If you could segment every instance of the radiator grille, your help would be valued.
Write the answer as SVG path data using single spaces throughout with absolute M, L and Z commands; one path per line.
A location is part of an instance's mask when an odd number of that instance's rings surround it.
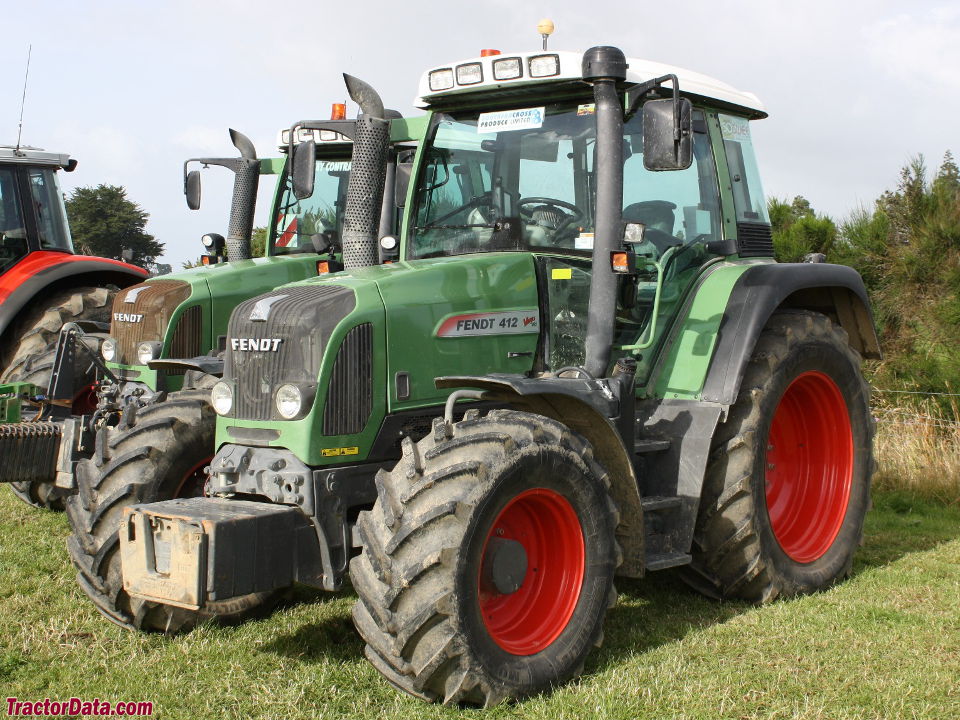
M 201 306 L 195 304 L 183 312 L 178 321 L 173 334 L 169 351 L 168 357 L 176 359 L 186 359 L 201 356 L 204 351 L 202 347 L 202 313 Z M 168 369 L 164 372 L 170 375 L 178 375 L 185 374 L 185 370 L 174 370 Z
M 352 290 L 332 283 L 316 286 L 302 286 L 276 290 L 244 302 L 235 309 L 231 317 L 228 332 L 223 379 L 234 382 L 234 407 L 230 417 L 258 420 L 267 420 L 275 418 L 273 397 L 276 388 L 285 383 L 316 383 L 325 347 L 335 326 L 355 308 L 355 297 Z M 275 350 L 241 350 L 239 344 L 243 340 L 249 346 L 261 340 L 279 341 Z M 251 314 L 263 316 L 266 320 L 251 320 Z M 255 313 L 258 303 L 261 310 Z
M 356 434 L 362 431 L 369 417 L 372 407 L 372 359 L 373 347 L 372 324 L 366 323 L 354 327 L 345 337 L 338 353 L 330 379 L 324 411 L 323 432 L 325 436 Z
M 763 223 L 742 223 L 737 223 L 738 252 L 741 256 L 746 257 L 760 256 L 767 257 L 773 257 L 774 253 L 773 247 L 771 226 Z
M 117 295 L 114 301 L 111 322 L 111 336 L 117 340 L 117 351 L 116 362 L 123 364 L 138 364 L 136 352 L 137 345 L 144 341 L 163 341 L 172 313 L 191 295 L 191 288 L 188 283 L 177 280 L 151 280 L 151 281 L 127 288 Z M 133 297 L 132 303 L 127 301 Z

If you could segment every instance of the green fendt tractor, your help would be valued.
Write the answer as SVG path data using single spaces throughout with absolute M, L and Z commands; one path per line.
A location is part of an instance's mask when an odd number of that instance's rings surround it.
M 244 158 L 201 163 L 260 168 L 279 176 L 265 258 L 247 259 L 257 179 L 237 174 L 226 263 L 221 263 L 224 241 L 218 236 L 204 236 L 211 253 L 203 259 L 210 266 L 150 281 L 121 293 L 115 302 L 110 337 L 103 342 L 104 368 L 118 380 L 101 385 L 98 414 L 69 423 L 72 455 L 62 459 L 57 485 L 77 491 L 66 502 L 73 533 L 67 545 L 82 587 L 106 616 L 123 625 L 138 625 L 143 621 L 130 611 L 121 592 L 115 515 L 133 503 L 202 495 L 206 469 L 213 454 L 215 416 L 210 404 L 210 386 L 220 375 L 229 312 L 243 300 L 290 281 L 330 272 L 340 267 L 340 235 L 350 170 L 354 120 L 303 121 L 281 132 L 281 149 L 295 144 L 306 186 L 295 195 L 290 171 L 291 157 L 256 161 L 252 146 L 240 145 Z M 403 119 L 391 111 L 387 201 L 377 207 L 379 237 L 392 235 L 397 213 L 392 190 L 395 172 L 426 127 L 422 119 Z M 193 174 L 186 174 L 189 205 L 198 206 L 198 178 Z M 231 617 L 243 610 L 235 603 L 215 614 Z M 382 255 L 391 257 L 389 246 Z
M 587 654 L 602 641 L 604 615 L 616 600 L 614 580 L 672 567 L 709 596 L 765 600 L 823 589 L 848 574 L 868 505 L 873 427 L 859 358 L 879 356 L 879 348 L 863 283 L 852 269 L 823 263 L 777 264 L 748 122 L 767 116 L 759 99 L 706 76 L 625 56 L 614 47 L 594 47 L 585 53 L 541 52 L 486 56 L 440 66 L 424 74 L 419 92 L 430 121 L 413 166 L 398 263 L 377 264 L 377 213 L 388 144 L 385 121 L 370 112 L 358 124 L 343 233 L 344 271 L 284 287 L 239 304 L 229 320 L 223 378 L 210 391 L 218 432 L 207 496 L 129 507 L 118 517 L 123 593 L 145 628 L 182 628 L 181 617 L 265 598 L 297 582 L 336 591 L 349 576 L 359 597 L 352 614 L 370 661 L 394 686 L 424 699 L 485 705 L 539 691 L 580 674 Z

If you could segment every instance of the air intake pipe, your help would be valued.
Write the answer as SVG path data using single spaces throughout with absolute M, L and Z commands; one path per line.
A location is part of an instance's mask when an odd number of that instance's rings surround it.
M 240 151 L 241 157 L 234 160 L 231 168 L 235 173 L 234 188 L 226 241 L 227 259 L 231 261 L 247 259 L 251 258 L 251 238 L 259 179 L 260 165 L 254 146 L 250 139 L 240 132 L 230 129 L 230 138 L 235 147 Z
M 389 147 L 389 125 L 381 98 L 369 84 L 344 73 L 344 78 L 349 95 L 360 107 L 362 114 L 357 117 L 350 176 L 348 184 L 341 236 L 344 268 L 348 269 L 375 265 L 379 263 L 379 253 L 377 244 Z
M 585 353 L 585 369 L 595 377 L 605 377 L 610 361 L 614 332 L 618 279 L 611 266 L 611 252 L 622 246 L 623 146 L 623 108 L 616 84 L 625 80 L 627 65 L 623 52 L 616 47 L 598 46 L 584 52 L 582 63 L 583 80 L 593 85 L 596 110 L 596 186 L 595 229 Z

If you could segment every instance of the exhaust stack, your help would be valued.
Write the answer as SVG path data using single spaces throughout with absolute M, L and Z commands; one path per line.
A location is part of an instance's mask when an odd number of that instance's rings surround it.
M 230 137 L 233 144 L 240 152 L 241 157 L 234 160 L 232 168 L 235 173 L 234 187 L 226 243 L 228 261 L 242 260 L 251 258 L 251 239 L 259 178 L 260 166 L 253 143 L 247 136 L 235 130 L 229 129 Z
M 357 78 L 343 74 L 349 95 L 360 107 L 362 114 L 358 116 L 341 235 L 342 241 L 343 263 L 346 269 L 364 267 L 379 264 L 379 254 L 377 244 L 389 147 L 389 120 L 385 118 L 383 102 L 375 90 L 371 86 Z
M 622 51 L 615 47 L 599 46 L 587 50 L 582 59 L 583 80 L 593 85 L 596 108 L 596 217 L 586 340 L 585 369 L 596 378 L 606 376 L 611 354 L 616 309 L 618 280 L 610 265 L 611 252 L 622 245 L 623 121 L 623 109 L 617 90 L 617 83 L 626 79 L 627 62 Z

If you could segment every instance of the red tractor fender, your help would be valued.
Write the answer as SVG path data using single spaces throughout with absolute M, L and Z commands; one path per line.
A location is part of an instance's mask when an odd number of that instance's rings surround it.
M 6 334 L 23 309 L 32 305 L 35 300 L 56 291 L 85 285 L 100 286 L 112 284 L 122 288 L 145 280 L 149 275 L 147 271 L 139 267 L 113 259 L 70 254 L 52 251 L 37 251 L 29 254 L 0 277 L 0 345 L 5 346 L 9 339 Z

